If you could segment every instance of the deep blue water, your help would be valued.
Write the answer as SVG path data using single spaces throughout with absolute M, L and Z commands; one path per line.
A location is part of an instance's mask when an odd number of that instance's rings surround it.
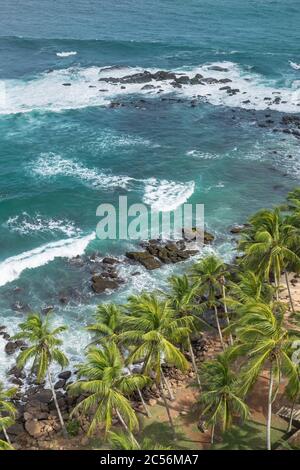
M 87 339 L 78 326 L 88 322 L 94 304 L 102 300 L 123 300 L 130 290 L 162 286 L 172 267 L 150 274 L 139 268 L 141 275 L 133 277 L 116 295 L 76 297 L 66 306 L 59 305 L 58 299 L 61 292 L 89 292 L 88 280 L 68 262 L 68 258 L 96 248 L 104 254 L 122 255 L 132 243 L 95 241 L 96 209 L 101 202 L 115 203 L 120 195 L 128 195 L 131 202 L 151 202 L 162 208 L 171 203 L 176 206 L 185 201 L 205 203 L 206 226 L 217 235 L 217 251 L 230 258 L 234 246 L 228 229 L 234 223 L 241 222 L 256 209 L 278 203 L 299 180 L 299 141 L 290 135 L 272 132 L 272 126 L 260 127 L 268 115 L 277 123 L 285 113 L 295 113 L 300 110 L 300 71 L 296 65 L 300 63 L 300 16 L 298 0 L 228 0 L 100 1 L 0 0 L 0 317 L 12 330 L 24 314 L 14 310 L 17 302 L 38 310 L 47 305 L 54 305 L 58 323 L 62 319 L 70 325 L 65 345 L 72 359 L 77 360 Z M 141 91 L 142 85 L 134 85 L 121 89 L 119 85 L 99 83 L 99 78 L 112 75 L 123 76 L 145 69 L 159 69 L 231 79 L 232 85 L 240 90 L 237 95 L 230 96 L 218 86 L 186 86 L 176 90 L 166 82 L 160 84 L 162 93 Z M 280 91 L 282 98 L 281 104 L 272 104 L 264 98 L 277 96 Z M 109 102 L 122 100 L 126 105 L 116 109 L 109 108 Z M 225 67 L 227 72 L 208 71 L 210 65 Z M 2 375 L 8 363 L 6 355 L 0 366 Z M 190 104 L 196 95 L 202 95 L 195 107 Z M 114 71 L 102 70 L 110 66 L 120 66 Z

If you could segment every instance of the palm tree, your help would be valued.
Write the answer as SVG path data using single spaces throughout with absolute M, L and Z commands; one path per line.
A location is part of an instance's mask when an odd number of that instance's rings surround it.
M 285 278 L 291 306 L 293 313 L 295 312 L 288 279 L 288 268 L 292 265 L 297 272 L 300 268 L 300 259 L 293 248 L 299 244 L 299 234 L 297 229 L 292 225 L 288 223 L 288 219 L 284 218 L 280 212 L 279 207 L 272 210 L 262 210 L 250 218 L 251 227 L 245 231 L 240 242 L 239 248 L 245 253 L 242 262 L 245 266 L 258 274 L 264 279 L 270 280 L 273 274 L 276 291 L 276 299 L 279 300 L 279 285 L 281 272 L 284 271 Z
M 118 333 L 121 327 L 122 312 L 119 306 L 113 303 L 108 303 L 106 304 L 102 304 L 98 306 L 95 316 L 95 323 L 88 325 L 86 329 L 94 334 L 94 338 L 92 344 L 100 344 L 108 339 L 113 341 L 117 341 Z
M 224 280 L 227 274 L 224 263 L 215 256 L 211 255 L 203 259 L 192 266 L 191 275 L 192 279 L 199 283 L 198 284 L 197 293 L 207 299 L 201 303 L 201 310 L 213 308 L 215 315 L 215 319 L 221 344 L 225 351 L 225 345 L 218 315 L 218 307 L 223 306 L 224 308 L 226 321 L 228 326 L 229 322 L 227 311 Z M 230 338 L 230 342 L 232 343 L 232 338 Z M 222 301 L 218 300 L 222 298 Z
M 181 370 L 185 370 L 188 364 L 184 356 L 175 345 L 185 341 L 191 330 L 193 323 L 193 317 L 189 314 L 178 319 L 168 300 L 162 300 L 153 294 L 147 294 L 145 293 L 138 296 L 131 296 L 128 301 L 127 308 L 129 315 L 124 319 L 123 330 L 120 336 L 121 340 L 125 343 L 135 347 L 131 351 L 128 358 L 128 363 L 143 362 L 143 372 L 148 375 L 154 374 L 155 380 L 160 390 L 161 394 L 168 416 L 171 427 L 175 436 L 175 429 L 169 407 L 164 390 L 164 384 L 171 395 L 171 390 L 162 368 L 163 363 L 174 365 Z
M 230 292 L 230 304 L 235 306 L 235 308 L 242 306 L 248 303 L 253 301 L 257 302 L 270 303 L 273 297 L 274 289 L 267 281 L 262 280 L 261 276 L 260 276 L 252 271 L 248 271 L 240 272 L 238 276 L 240 280 L 236 283 L 231 282 L 229 286 Z
M 122 312 L 120 306 L 112 303 L 107 304 L 102 304 L 98 306 L 95 316 L 96 322 L 90 325 L 85 328 L 89 331 L 94 333 L 94 338 L 91 344 L 102 344 L 108 340 L 113 342 L 120 343 L 119 338 L 119 334 L 121 330 L 122 324 Z M 146 404 L 141 390 L 137 387 L 137 391 L 144 409 L 148 417 L 152 417 L 150 411 Z M 128 369 L 128 373 L 131 373 L 130 369 Z M 119 347 L 121 351 L 121 345 L 119 344 Z
M 171 288 L 169 293 L 167 293 L 167 297 L 170 301 L 172 306 L 177 314 L 179 318 L 186 316 L 194 307 L 193 302 L 195 298 L 197 286 L 196 284 L 191 284 L 188 276 L 185 274 L 181 276 L 174 276 L 170 277 L 169 282 Z M 188 333 L 187 338 L 188 348 L 191 358 L 198 385 L 201 390 L 201 384 L 197 365 L 190 337 Z
M 136 440 L 132 440 L 131 436 L 123 432 L 118 432 L 118 433 L 110 431 L 108 434 L 108 439 L 111 446 L 113 450 L 144 450 L 171 450 L 171 447 L 163 446 L 153 442 L 150 438 L 145 438 L 138 444 Z
M 267 427 L 266 433 L 267 449 L 271 451 L 271 432 L 272 406 L 277 394 L 281 375 L 285 375 L 288 379 L 291 387 L 295 386 L 299 380 L 298 375 L 297 367 L 290 358 L 290 352 L 293 339 L 289 332 L 285 329 L 283 324 L 284 318 L 284 308 L 283 304 L 276 303 L 270 306 L 263 303 L 258 303 L 255 302 L 245 305 L 236 332 L 239 343 L 234 347 L 235 351 L 233 354 L 248 354 L 248 360 L 246 365 L 242 371 L 242 382 L 241 389 L 245 394 L 257 379 L 261 371 L 267 366 L 269 369 L 269 379 L 268 402 Z
M 237 375 L 230 367 L 230 352 L 227 351 L 219 355 L 213 360 L 202 364 L 201 370 L 201 374 L 203 386 L 203 393 L 201 394 L 199 402 L 203 408 L 201 415 L 204 417 L 208 415 L 208 424 L 212 425 L 211 438 L 211 442 L 213 445 L 215 426 L 220 423 L 223 433 L 231 427 L 234 417 L 240 416 L 244 421 L 249 416 L 249 410 L 242 397 L 239 391 Z
M 299 377 L 297 382 L 293 380 L 289 383 L 288 384 L 286 388 L 286 394 L 291 401 L 292 399 L 292 405 L 291 409 L 289 422 L 288 425 L 287 432 L 290 432 L 292 428 L 294 410 L 296 403 L 299 398 L 300 394 L 300 382 L 299 365 L 298 367 L 298 375 Z
M 7 442 L 0 439 L 0 450 L 14 450 L 13 446 L 11 445 Z
M 135 428 L 138 428 L 138 421 L 135 413 L 127 397 L 150 382 L 149 378 L 142 375 L 129 375 L 124 372 L 124 361 L 120 352 L 115 342 L 103 343 L 102 349 L 92 348 L 86 353 L 86 362 L 80 365 L 78 371 L 79 380 L 70 386 L 70 392 L 74 394 L 88 394 L 72 411 L 71 416 L 75 413 L 81 411 L 85 414 L 91 412 L 93 416 L 88 432 L 90 436 L 100 424 L 104 423 L 105 427 L 105 436 L 110 429 L 114 414 L 116 414 L 120 422 L 133 441 L 135 441 L 132 432 Z
M 60 408 L 58 402 L 52 379 L 51 367 L 55 362 L 62 368 L 66 367 L 69 361 L 60 348 L 62 344 L 62 340 L 58 338 L 67 328 L 66 326 L 60 326 L 53 329 L 51 327 L 49 313 L 44 319 L 38 314 L 33 313 L 28 316 L 27 320 L 19 325 L 20 331 L 15 337 L 25 339 L 30 345 L 17 356 L 17 366 L 22 369 L 30 361 L 32 365 L 31 369 L 37 376 L 37 380 L 40 384 L 47 376 L 58 415 L 61 426 L 64 436 L 67 436 L 67 432 Z
M 0 383 L 0 429 L 3 433 L 8 444 L 11 445 L 9 436 L 7 432 L 7 428 L 14 424 L 14 420 L 16 416 L 17 411 L 11 400 L 15 395 L 18 389 L 15 387 L 5 390 L 2 383 Z

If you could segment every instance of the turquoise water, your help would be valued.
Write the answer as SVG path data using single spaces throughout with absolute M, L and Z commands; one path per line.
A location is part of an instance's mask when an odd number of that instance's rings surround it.
M 141 275 L 130 277 L 130 268 L 123 268 L 122 276 L 129 281 L 117 293 L 98 297 L 91 295 L 88 276 L 68 262 L 73 256 L 97 249 L 104 254 L 122 255 L 133 243 L 95 241 L 96 207 L 103 202 L 116 203 L 120 195 L 128 195 L 130 201 L 151 203 L 162 209 L 171 204 L 178 207 L 182 202 L 205 203 L 205 224 L 217 237 L 216 250 L 229 259 L 234 247 L 229 231 L 230 225 L 243 221 L 253 210 L 278 203 L 299 180 L 299 140 L 290 135 L 272 132 L 272 126 L 260 127 L 268 115 L 277 123 L 285 113 L 299 113 L 300 95 L 300 51 L 300 15 L 297 0 L 274 1 L 246 0 L 129 1 L 63 0 L 57 2 L 29 0 L 25 3 L 15 0 L 1 0 L 0 35 L 0 96 L 5 88 L 5 99 L 0 102 L 0 323 L 7 324 L 11 333 L 24 314 L 15 309 L 16 302 L 38 310 L 48 305 L 54 305 L 56 322 L 65 321 L 70 327 L 65 347 L 73 362 L 79 359 L 88 337 L 78 327 L 88 321 L 96 303 L 103 300 L 123 300 L 129 291 L 161 286 L 174 267 L 166 267 L 159 272 L 149 273 L 139 268 Z M 187 85 L 175 90 L 168 82 L 160 82 L 161 93 L 141 90 L 143 84 L 128 85 L 124 88 L 97 80 L 109 76 L 121 77 L 146 69 L 154 72 L 159 69 L 194 75 L 199 72 L 206 77 L 229 78 L 240 92 L 232 97 L 215 86 Z M 7 358 L 2 351 L 1 345 L 1 376 L 13 358 Z M 270 104 L 264 99 L 279 93 L 283 96 L 280 104 Z M 61 305 L 58 298 L 67 292 L 71 301 L 66 305 Z M 109 107 L 110 102 L 122 100 L 124 106 L 114 109 Z M 211 65 L 226 68 L 226 72 L 208 70 Z M 201 95 L 195 107 L 190 104 L 196 95 Z M 118 66 L 113 71 L 104 68 Z

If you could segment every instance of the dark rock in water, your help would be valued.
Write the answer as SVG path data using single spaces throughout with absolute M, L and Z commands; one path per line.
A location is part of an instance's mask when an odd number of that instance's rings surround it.
M 71 83 L 63 83 L 62 85 L 66 87 L 70 87 L 71 85 Z
M 100 274 L 92 276 L 92 288 L 96 294 L 106 292 L 104 291 L 108 289 L 111 290 L 118 288 L 119 284 L 119 282 L 118 281 L 105 278 Z
M 204 77 L 200 74 L 196 74 L 193 78 L 190 79 L 190 84 L 193 85 L 200 84 L 204 84 L 201 81 L 201 79 Z
M 6 329 L 6 326 L 2 325 L 0 327 L 0 332 L 1 332 Z
M 66 382 L 64 379 L 60 379 L 55 383 L 54 388 L 55 390 L 63 388 L 65 386 Z
M 171 82 L 171 85 L 175 88 L 180 88 L 178 89 L 182 88 L 182 85 L 176 81 L 172 81 L 174 82 Z
M 141 89 L 142 90 L 151 90 L 156 88 L 155 86 L 150 84 L 148 84 L 144 85 Z
M 188 76 L 184 75 L 183 76 L 177 77 L 176 76 L 175 82 L 179 84 L 189 84 L 190 82 L 190 78 Z
M 246 100 L 241 103 L 245 104 L 250 104 L 251 103 L 250 100 Z
M 20 379 L 25 378 L 25 374 L 21 369 L 16 366 L 14 366 L 8 371 L 8 375 L 13 375 L 17 378 Z
M 220 90 L 224 91 L 223 90 L 227 91 L 231 90 L 231 87 L 229 86 L 224 86 L 218 89 Z
M 109 264 L 109 265 L 113 265 L 120 262 L 119 261 L 119 260 L 116 259 L 111 257 L 105 257 L 104 259 L 103 257 L 102 263 Z
M 5 346 L 5 352 L 9 355 L 13 354 L 19 347 L 16 343 L 17 342 L 11 341 L 9 341 Z
M 119 108 L 124 106 L 124 104 L 119 102 L 111 102 L 108 106 L 109 108 L 114 109 Z
M 122 83 L 143 83 L 151 81 L 152 77 L 152 75 L 149 71 L 145 70 L 145 71 L 131 75 L 126 76 L 121 78 L 120 81 Z
M 234 95 L 240 92 L 240 90 L 238 89 L 229 89 L 231 90 L 227 90 L 227 93 L 231 95 Z
M 204 83 L 211 84 L 215 84 L 219 83 L 219 80 L 212 77 L 208 77 L 206 78 L 202 78 L 201 82 L 202 81 Z
M 171 72 L 165 71 L 158 71 L 152 75 L 153 79 L 160 81 L 169 80 L 175 80 L 176 78 L 176 74 Z
M 59 375 L 58 373 L 58 378 L 60 379 L 64 379 L 65 381 L 69 379 L 71 376 L 71 371 L 65 371 L 61 372 Z
M 240 233 L 248 227 L 249 227 L 249 224 L 238 224 L 240 225 L 235 225 L 230 229 L 230 233 L 234 234 L 238 234 Z
M 19 378 L 14 377 L 9 381 L 13 384 L 18 386 L 22 386 L 23 385 L 23 381 Z
M 161 264 L 154 256 L 147 252 L 127 252 L 126 255 L 128 258 L 141 263 L 146 269 L 151 270 L 161 267 Z
M 18 301 L 13 304 L 12 304 L 11 308 L 16 311 L 28 313 L 31 309 L 29 305 L 28 304 L 24 304 Z
M 100 92 L 107 92 L 109 90 L 105 89 L 99 89 Z
M 204 242 L 204 244 L 209 244 L 214 241 L 215 236 L 206 231 L 202 232 L 195 228 L 190 228 L 192 229 L 183 229 L 182 232 L 183 239 L 187 241 L 195 241 L 197 237 L 201 240 L 202 238 Z
M 218 82 L 223 84 L 232 82 L 232 80 L 228 78 L 223 78 L 225 79 L 219 79 Z
M 215 65 L 213 66 L 209 66 L 208 69 L 209 70 L 223 72 L 228 72 L 229 70 L 230 69 L 223 67 L 219 66 L 215 66 Z
M 54 306 L 50 305 L 51 306 L 47 306 L 41 309 L 41 313 L 46 315 L 47 314 L 53 310 L 54 308 Z
M 0 333 L 4 340 L 9 341 L 11 337 L 8 333 L 4 332 L 2 332 Z

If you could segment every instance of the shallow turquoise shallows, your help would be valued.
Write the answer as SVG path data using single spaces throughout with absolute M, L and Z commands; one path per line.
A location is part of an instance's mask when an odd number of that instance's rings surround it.
M 206 227 L 216 235 L 215 249 L 228 260 L 232 255 L 235 245 L 229 230 L 233 224 L 244 222 L 249 214 L 262 207 L 276 205 L 299 180 L 300 163 L 299 139 L 290 134 L 273 131 L 283 116 L 300 112 L 300 23 L 299 0 L 126 0 L 117 2 L 109 0 L 26 0 L 0 0 L 0 324 L 5 324 L 12 334 L 28 308 L 38 311 L 50 305 L 54 306 L 56 323 L 63 321 L 71 327 L 65 337 L 65 348 L 73 364 L 79 360 L 89 337 L 81 328 L 90 320 L 95 305 L 101 301 L 123 301 L 130 292 L 164 286 L 171 272 L 180 271 L 186 264 L 149 273 L 141 267 L 123 266 L 120 273 L 127 282 L 114 294 L 92 295 L 89 283 L 90 274 L 73 263 L 72 257 L 97 250 L 101 253 L 121 256 L 136 244 L 132 242 L 112 242 L 95 240 L 96 208 L 101 202 L 116 203 L 120 195 L 128 195 L 130 202 L 142 202 L 161 210 L 178 207 L 184 202 L 204 203 Z M 175 89 L 168 80 L 157 80 L 153 89 L 143 89 L 144 83 L 121 85 L 105 78 L 118 78 L 144 71 L 164 70 L 193 77 L 197 74 L 221 80 L 239 92 L 232 94 L 217 84 L 185 84 Z M 0 336 L 0 380 L 15 358 L 4 354 L 4 341 Z M 66 296 L 69 302 L 63 304 L 60 300 Z

